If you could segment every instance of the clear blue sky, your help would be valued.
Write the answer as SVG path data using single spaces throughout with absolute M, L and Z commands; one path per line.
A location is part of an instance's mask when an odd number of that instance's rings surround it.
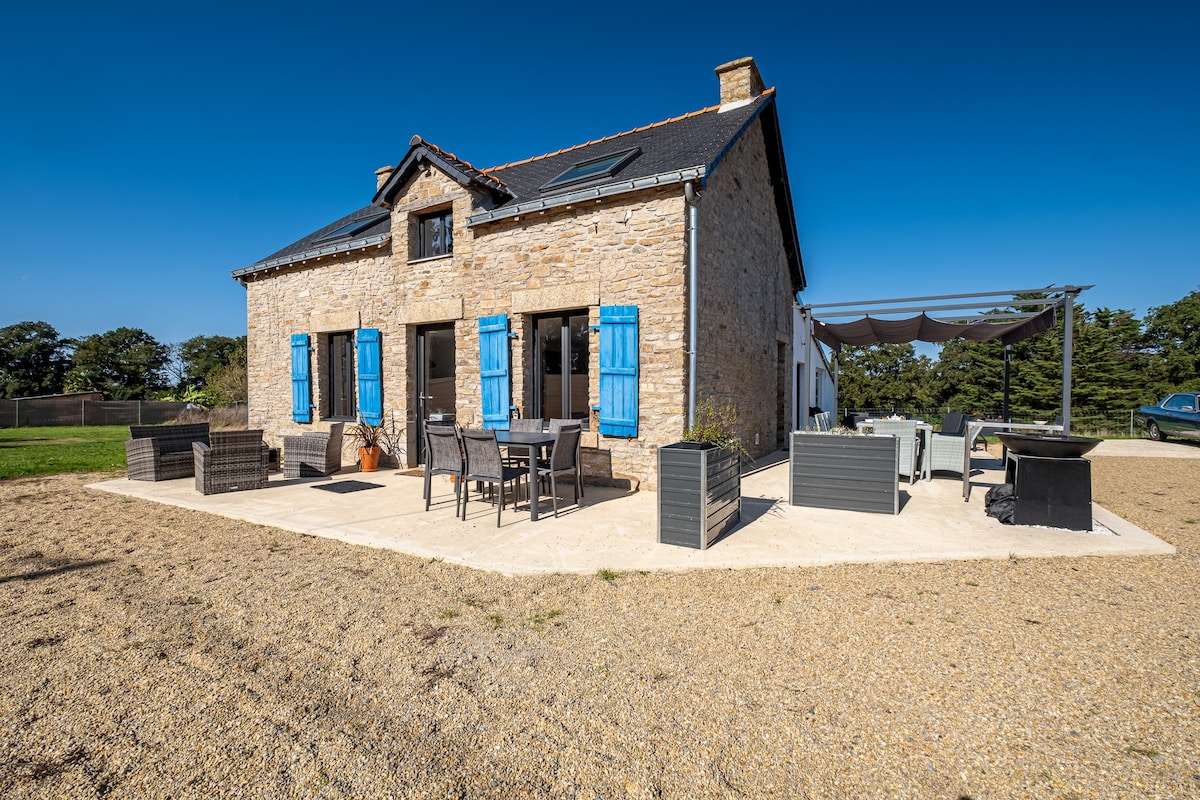
M 333 4 L 300 2 L 84 3 L 21 3 L 7 9 L 0 37 L 0 233 L 0 325 L 42 319 L 69 337 L 127 326 L 143 328 L 164 343 L 245 332 L 244 291 L 229 275 L 371 200 L 375 168 L 399 161 L 415 133 L 481 167 L 536 155 L 711 105 L 718 99 L 714 66 L 740 56 L 755 56 L 766 83 L 776 89 L 811 303 L 1019 288 L 1059 283 L 1097 284 L 1080 299 L 1088 306 L 1145 310 L 1181 299 L 1200 282 L 1200 2 L 806 2 Z

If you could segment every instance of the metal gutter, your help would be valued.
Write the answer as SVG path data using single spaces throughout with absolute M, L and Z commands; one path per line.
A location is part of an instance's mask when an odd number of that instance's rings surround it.
M 281 267 L 312 258 L 316 258 L 346 252 L 353 250 L 382 244 L 390 238 L 390 232 L 334 244 L 329 244 L 294 254 L 266 260 L 232 272 L 232 277 L 238 279 L 267 269 Z
M 658 174 L 627 181 L 582 189 L 551 197 L 532 200 L 492 211 L 486 211 L 469 217 L 466 223 L 470 227 L 511 218 L 535 211 L 544 211 L 590 200 L 595 200 L 644 189 L 677 184 L 695 180 L 701 180 L 707 175 L 707 168 L 703 165 L 695 167 Z

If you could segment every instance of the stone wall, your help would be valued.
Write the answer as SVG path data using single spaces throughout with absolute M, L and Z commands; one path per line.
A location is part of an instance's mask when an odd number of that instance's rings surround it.
M 716 403 L 734 402 L 739 416 L 739 437 L 752 455 L 759 456 L 785 445 L 790 419 L 792 388 L 792 289 L 775 202 L 760 120 L 747 131 L 710 175 L 699 208 L 700 331 L 697 390 L 700 401 L 711 397 Z
M 506 313 L 515 337 L 511 357 L 514 405 L 525 416 L 532 396 L 533 317 L 546 312 L 586 309 L 594 326 L 600 305 L 638 305 L 641 338 L 640 435 L 634 440 L 598 436 L 595 418 L 584 438 L 586 472 L 594 479 L 628 479 L 647 488 L 654 485 L 655 447 L 679 439 L 684 398 L 683 351 L 685 268 L 684 204 L 679 187 L 470 228 L 463 222 L 482 202 L 436 169 L 426 175 L 419 172 L 401 192 L 394 207 L 390 247 L 367 254 L 332 257 L 278 270 L 248 281 L 250 416 L 275 446 L 289 433 L 322 428 L 329 423 L 298 424 L 291 421 L 290 335 L 308 332 L 318 350 L 313 355 L 313 387 L 318 421 L 328 388 L 321 383 L 321 334 L 363 327 L 379 327 L 382 340 L 384 414 L 405 428 L 405 462 L 415 465 L 415 339 L 418 325 L 452 321 L 455 330 L 457 421 L 465 425 L 480 425 L 478 317 Z M 416 214 L 451 205 L 455 222 L 453 255 L 432 259 L 408 259 Z M 598 336 L 593 335 L 589 362 L 589 406 L 598 403 Z
M 533 317 L 542 313 L 586 309 L 594 326 L 600 305 L 636 305 L 639 309 L 640 348 L 639 435 L 634 440 L 598 436 L 595 414 L 583 440 L 585 471 L 594 480 L 627 478 L 645 488 L 655 488 L 656 447 L 681 439 L 686 411 L 686 205 L 679 185 L 468 227 L 465 220 L 490 202 L 435 169 L 417 170 L 395 198 L 390 242 L 378 248 L 310 261 L 248 278 L 250 421 L 276 446 L 287 433 L 323 428 L 329 423 L 295 424 L 291 419 L 290 335 L 308 332 L 319 349 L 323 334 L 370 326 L 381 329 L 384 416 L 395 420 L 405 434 L 403 463 L 415 464 L 415 346 L 417 326 L 450 321 L 456 334 L 456 420 L 467 427 L 480 425 L 478 317 L 507 313 L 512 334 L 511 369 L 514 405 L 527 416 L 533 393 Z M 761 131 L 756 124 L 715 170 L 704 193 L 700 214 L 701 322 L 700 395 L 739 400 L 744 439 L 755 453 L 771 450 L 781 424 L 776 346 L 790 347 L 791 313 L 790 283 L 774 209 Z M 411 259 L 417 214 L 450 207 L 454 214 L 454 254 L 428 259 Z M 589 407 L 599 403 L 598 336 L 593 333 L 589 361 Z M 319 421 L 328 388 L 319 380 L 322 355 L 314 353 L 313 386 Z
M 655 485 L 656 447 L 679 439 L 685 390 L 683 347 L 685 300 L 685 209 L 680 187 L 526 216 L 476 228 L 465 303 L 468 325 L 458 364 L 459 407 L 479 408 L 477 316 L 507 313 L 515 338 L 512 353 L 513 398 L 522 416 L 528 416 L 533 392 L 533 319 L 536 314 L 587 308 L 591 324 L 598 324 L 598 310 L 601 305 L 636 305 L 639 309 L 640 354 L 639 436 L 633 440 L 598 436 L 594 413 L 592 430 L 583 436 L 586 472 L 595 479 L 627 478 L 649 489 Z M 598 335 L 592 334 L 589 363 L 589 406 L 599 403 Z

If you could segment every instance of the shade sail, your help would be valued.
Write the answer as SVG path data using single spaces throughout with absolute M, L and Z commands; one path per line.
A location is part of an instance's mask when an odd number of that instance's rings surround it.
M 999 339 L 1005 344 L 1013 344 L 1053 328 L 1056 321 L 1056 307 L 1050 307 L 1028 318 L 1005 323 L 981 321 L 970 323 L 950 323 L 933 319 L 924 313 L 902 320 L 886 320 L 867 316 L 851 322 L 832 324 L 813 319 L 814 338 L 831 347 L 837 348 L 841 345 L 899 344 L 920 341 L 938 343 L 960 338 L 978 341 L 991 341 Z

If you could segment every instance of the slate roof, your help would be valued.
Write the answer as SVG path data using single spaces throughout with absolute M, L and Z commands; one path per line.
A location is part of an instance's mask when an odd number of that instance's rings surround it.
M 474 185 L 489 192 L 501 202 L 512 196 L 502 181 L 484 171 L 478 169 L 468 162 L 415 135 L 410 140 L 410 147 L 404 158 L 376 193 L 372 201 L 374 205 L 388 207 L 392 199 L 414 171 L 421 169 L 426 161 L 435 164 L 445 173 L 464 185 Z
M 603 184 L 618 186 L 655 176 L 698 170 L 700 179 L 713 167 L 735 142 L 741 133 L 774 99 L 773 91 L 769 90 L 746 105 L 723 112 L 716 106 L 552 153 L 483 170 L 487 174 L 502 180 L 514 197 L 488 214 L 475 215 L 471 222 L 506 216 L 503 211 L 532 203 L 552 205 L 554 198 L 579 192 L 579 187 L 565 187 L 544 191 L 540 188 L 574 164 L 638 147 L 642 153 Z M 581 191 L 587 192 L 598 187 L 588 186 Z
M 233 277 L 238 278 L 266 269 L 298 262 L 303 260 L 376 245 L 387 241 L 390 235 L 390 213 L 372 204 L 353 212 L 329 224 L 248 267 L 232 271 Z M 326 235 L 354 221 L 372 218 L 378 218 L 374 223 L 347 236 L 323 241 Z
M 490 193 L 496 205 L 467 219 L 468 226 L 484 224 L 531 211 L 560 206 L 588 198 L 599 198 L 656 186 L 695 180 L 701 184 L 743 133 L 760 115 L 764 117 L 763 128 L 774 178 L 773 187 L 796 292 L 805 284 L 800 257 L 793 212 L 774 104 L 773 88 L 746 103 L 723 110 L 718 105 L 543 155 L 482 170 L 415 135 L 404 159 L 373 198 L 373 204 L 347 215 L 255 264 L 233 272 L 235 278 L 312 257 L 351 250 L 385 241 L 390 234 L 390 218 L 385 216 L 373 225 L 343 241 L 320 242 L 323 236 L 354 220 L 382 213 L 413 171 L 429 160 L 463 185 L 473 185 Z M 542 188 L 575 164 L 633 149 L 638 148 L 639 154 L 613 174 L 593 181 L 546 189 Z

